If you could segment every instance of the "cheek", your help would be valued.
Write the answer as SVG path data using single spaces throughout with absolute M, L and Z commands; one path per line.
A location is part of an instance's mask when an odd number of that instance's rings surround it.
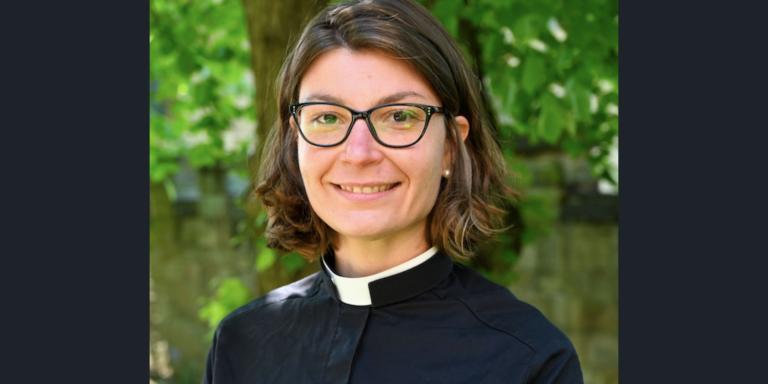
M 297 150 L 298 156 L 298 162 L 300 174 L 305 192 L 310 201 L 310 205 L 314 201 L 316 201 L 317 191 L 317 171 L 316 169 L 317 163 L 313 158 L 311 152 L 312 150 L 306 144 L 299 142 Z
M 321 164 L 319 155 L 313 147 L 300 140 L 297 144 L 297 149 L 299 168 L 302 178 L 305 183 L 305 185 L 313 180 L 313 176 L 316 176 L 318 166 Z
M 414 191 L 417 195 L 417 199 L 421 201 L 423 205 L 432 205 L 435 201 L 439 190 L 443 167 L 444 147 L 441 141 L 433 142 L 428 146 L 431 150 L 422 152 L 422 156 L 418 156 L 408 160 L 409 164 L 420 164 L 417 171 L 412 175 L 415 186 Z
M 424 160 L 423 158 L 424 164 L 430 165 L 426 169 L 427 175 L 432 182 L 439 185 L 445 161 L 447 146 L 445 134 L 442 127 L 439 127 L 441 131 L 433 132 L 435 134 L 431 138 L 428 154 Z
M 307 148 L 305 144 L 300 141 L 297 144 L 297 155 L 298 159 L 299 169 L 303 178 L 305 177 L 306 169 L 309 163 L 307 162 L 308 157 Z
M 309 199 L 310 204 L 313 208 L 322 207 L 325 201 L 328 197 L 322 183 L 324 177 L 331 168 L 333 156 L 330 151 L 315 147 L 299 141 L 297 148 L 299 170 L 306 194 Z

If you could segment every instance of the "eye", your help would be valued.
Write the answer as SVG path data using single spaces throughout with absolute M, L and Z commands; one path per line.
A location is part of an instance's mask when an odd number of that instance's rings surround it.
M 410 131 L 415 128 L 422 127 L 426 117 L 426 112 L 419 107 L 407 105 L 386 105 L 378 109 L 371 115 L 371 119 L 375 127 L 381 130 Z
M 313 120 L 321 124 L 334 124 L 338 123 L 339 117 L 333 114 L 325 113 L 326 114 L 321 114 L 315 117 Z
M 393 112 L 391 116 L 395 122 L 406 122 L 410 120 L 412 120 L 416 118 L 416 114 L 411 110 L 400 110 Z

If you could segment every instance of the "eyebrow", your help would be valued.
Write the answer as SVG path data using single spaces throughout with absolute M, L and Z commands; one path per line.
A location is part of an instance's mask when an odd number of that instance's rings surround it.
M 416 97 L 426 99 L 424 95 L 414 91 L 401 91 L 381 98 L 374 104 L 378 105 L 399 102 L 407 97 Z M 344 105 L 341 99 L 338 98 L 329 94 L 311 94 L 304 98 L 303 102 L 312 101 L 323 101 L 335 103 Z

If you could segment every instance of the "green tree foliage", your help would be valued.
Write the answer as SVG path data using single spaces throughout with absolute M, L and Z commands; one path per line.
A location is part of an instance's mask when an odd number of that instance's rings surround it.
M 506 154 L 511 158 L 523 140 L 527 145 L 562 149 L 574 157 L 588 157 L 597 176 L 617 185 L 618 179 L 609 157 L 618 135 L 618 2 L 614 0 L 581 0 L 575 1 L 553 0 L 464 0 L 422 0 L 460 43 L 467 56 L 473 60 L 488 92 Z
M 206 320 L 211 330 L 215 329 L 218 324 L 225 316 L 245 303 L 251 298 L 251 294 L 248 288 L 237 278 L 226 278 L 219 283 L 214 297 L 205 301 L 199 312 L 200 318 Z M 206 340 L 211 338 L 213 334 L 206 336 Z
M 441 22 L 456 40 L 482 80 L 503 149 L 514 176 L 510 184 L 523 193 L 524 198 L 516 204 L 519 216 L 513 219 L 521 231 L 513 231 L 501 235 L 498 243 L 483 250 L 485 260 L 474 260 L 475 267 L 497 283 L 508 284 L 515 278 L 512 268 L 518 259 L 518 252 L 522 246 L 549 232 L 558 220 L 559 193 L 535 188 L 534 173 L 522 158 L 543 152 L 566 153 L 575 158 L 588 159 L 595 176 L 618 187 L 618 172 L 610 156 L 618 144 L 618 3 L 614 0 L 536 0 L 420 0 Z
M 250 75 L 250 57 L 245 21 L 240 3 L 232 0 L 151 0 L 150 5 L 150 177 L 155 182 L 163 181 L 177 171 L 179 158 L 184 157 L 195 167 L 205 167 L 220 164 L 245 169 L 246 152 L 252 144 L 253 114 L 251 99 L 253 92 L 253 82 Z

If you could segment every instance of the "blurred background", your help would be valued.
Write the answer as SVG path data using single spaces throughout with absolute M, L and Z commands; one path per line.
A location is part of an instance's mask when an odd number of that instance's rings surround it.
M 515 228 L 485 245 L 470 265 L 539 309 L 571 338 L 579 354 L 586 383 L 618 383 L 618 0 L 422 0 L 423 4 L 438 18 L 459 43 L 484 84 L 488 101 L 512 175 L 508 182 L 523 194 L 510 218 Z M 263 238 L 265 215 L 250 197 L 251 177 L 257 168 L 262 142 L 275 117 L 273 87 L 278 68 L 306 21 L 332 0 L 150 0 L 150 378 L 153 383 L 200 383 L 213 328 L 228 312 L 276 287 L 317 271 L 318 263 L 308 263 L 295 253 L 278 253 L 266 248 Z

